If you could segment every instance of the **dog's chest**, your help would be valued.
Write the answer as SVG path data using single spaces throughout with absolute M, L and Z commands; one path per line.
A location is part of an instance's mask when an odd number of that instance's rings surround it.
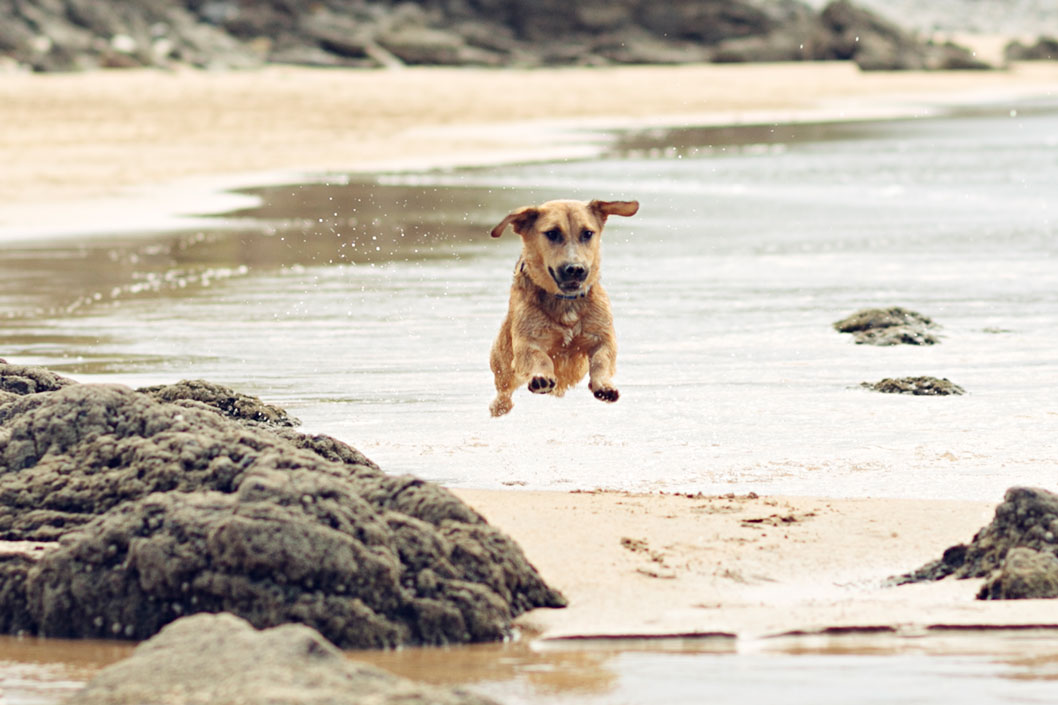
M 565 348 L 572 347 L 575 340 L 583 336 L 583 321 L 578 311 L 572 309 L 562 313 L 558 319 L 560 324 L 559 329 L 562 336 L 561 346 Z

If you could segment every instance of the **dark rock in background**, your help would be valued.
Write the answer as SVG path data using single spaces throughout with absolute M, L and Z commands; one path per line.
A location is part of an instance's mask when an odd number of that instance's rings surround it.
M 369 702 L 375 705 L 495 705 L 495 701 L 461 689 L 419 685 L 376 668 L 352 661 L 315 631 L 305 626 L 289 624 L 257 632 L 248 622 L 229 614 L 201 615 L 179 619 L 136 648 L 132 656 L 100 671 L 67 701 L 68 705 L 115 705 L 133 703 L 240 705 L 248 703 L 268 703 L 272 705 L 358 705 Z
M 847 0 L 835 0 L 822 11 L 821 17 L 831 39 L 823 58 L 853 60 L 863 70 L 929 70 L 990 68 L 987 64 L 976 60 L 969 50 L 950 44 L 938 45 L 920 40 L 916 35 L 901 28 L 886 19 Z
M 933 345 L 940 341 L 929 331 L 937 327 L 931 319 L 917 312 L 899 307 L 892 307 L 885 309 L 863 309 L 833 324 L 834 328 L 839 332 L 852 334 L 856 343 L 883 346 L 903 344 L 918 345 Z
M 989 578 L 978 595 L 978 599 L 1009 599 L 1058 597 L 1058 494 L 1039 488 L 1013 487 L 1006 492 L 1003 502 L 997 506 L 993 521 L 978 532 L 968 544 L 949 547 L 940 558 L 893 580 L 897 584 L 938 580 L 951 576 L 958 578 Z
M 449 492 L 413 477 L 386 475 L 356 450 L 330 437 L 298 434 L 284 411 L 217 385 L 195 381 L 137 391 L 114 385 L 81 385 L 41 370 L 0 364 L 0 380 L 15 390 L 0 398 L 0 537 L 9 542 L 52 542 L 37 552 L 10 550 L 0 556 L 0 629 L 51 636 L 147 638 L 173 619 L 196 612 L 233 612 L 261 628 L 289 622 L 308 623 L 342 648 L 454 643 L 503 639 L 514 617 L 537 606 L 564 606 L 563 597 L 546 585 L 515 544 Z
M 0 57 L 39 72 L 114 67 L 191 65 L 206 68 L 248 68 L 268 62 L 322 66 L 387 67 L 419 64 L 497 66 L 583 65 L 720 61 L 852 60 L 865 69 L 982 68 L 969 51 L 949 45 L 934 45 L 845 0 L 837 0 L 820 13 L 799 0 L 593 0 L 572 3 L 559 0 L 482 0 L 397 2 L 389 0 L 266 0 L 251 3 L 234 0 L 0 0 Z
M 1012 42 L 1006 46 L 1004 53 L 1007 60 L 1012 61 L 1058 60 L 1058 39 L 1044 36 L 1039 38 L 1035 45 L 1026 45 L 1018 41 Z
M 862 386 L 877 392 L 897 394 L 909 394 L 919 396 L 941 396 L 966 394 L 964 389 L 945 378 L 941 379 L 925 376 L 920 377 L 886 378 L 876 383 L 862 382 Z

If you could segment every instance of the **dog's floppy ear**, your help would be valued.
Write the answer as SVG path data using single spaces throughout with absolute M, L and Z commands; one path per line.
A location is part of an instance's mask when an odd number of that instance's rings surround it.
M 491 234 L 492 238 L 497 238 L 501 236 L 507 226 L 512 225 L 515 232 L 521 234 L 526 230 L 532 226 L 539 214 L 539 210 L 531 206 L 526 206 L 515 210 L 509 214 L 496 226 L 492 229 Z
M 589 209 L 593 211 L 604 224 L 609 215 L 631 216 L 637 213 L 639 206 L 638 201 L 610 201 L 592 200 L 588 205 Z

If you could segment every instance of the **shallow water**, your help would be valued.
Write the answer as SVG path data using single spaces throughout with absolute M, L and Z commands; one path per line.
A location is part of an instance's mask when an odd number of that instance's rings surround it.
M 621 135 L 603 159 L 383 176 L 362 182 L 335 175 L 326 183 L 255 190 L 263 205 L 218 222 L 216 230 L 6 246 L 0 259 L 0 356 L 21 364 L 41 364 L 84 381 L 144 384 L 204 377 L 282 404 L 302 419 L 306 430 L 328 433 L 353 444 L 390 472 L 410 472 L 455 486 L 686 491 L 998 499 L 1011 484 L 1053 485 L 1058 451 L 1058 227 L 1053 196 L 1058 177 L 1058 116 L 1053 105 L 986 106 L 945 118 L 885 122 L 656 131 Z M 489 239 L 487 232 L 513 206 L 567 196 L 639 199 L 642 209 L 633 219 L 612 218 L 604 237 L 604 280 L 613 302 L 619 337 L 619 404 L 601 405 L 581 386 L 560 400 L 518 392 L 511 415 L 491 420 L 488 350 L 504 312 L 518 238 Z M 936 347 L 856 347 L 830 325 L 860 307 L 902 305 L 929 315 L 943 326 Z M 964 397 L 930 398 L 884 395 L 863 390 L 859 383 L 912 374 L 946 377 L 968 390 Z
M 781 702 L 796 705 L 832 705 L 887 703 L 946 705 L 951 702 L 1053 704 L 1058 680 L 1058 638 L 1052 630 L 1014 630 L 991 632 L 942 632 L 908 636 L 856 634 L 770 639 L 739 645 L 721 638 L 565 642 L 520 640 L 508 644 L 348 653 L 350 658 L 374 664 L 399 675 L 432 684 L 465 687 L 509 705 L 674 705 L 772 703 Z M 51 705 L 67 697 L 100 668 L 128 656 L 132 647 L 122 644 L 0 637 L 0 695 L 11 705 Z

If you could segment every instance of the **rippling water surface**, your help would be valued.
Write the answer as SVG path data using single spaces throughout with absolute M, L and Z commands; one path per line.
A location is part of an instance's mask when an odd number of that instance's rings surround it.
M 1058 446 L 1058 230 L 1054 192 L 1058 177 L 1058 118 L 1052 105 L 992 106 L 948 118 L 869 123 L 690 130 L 623 134 L 607 156 L 594 160 L 383 176 L 362 182 L 335 175 L 326 183 L 257 190 L 262 205 L 219 222 L 215 231 L 5 245 L 0 266 L 0 354 L 14 362 L 45 365 L 81 380 L 140 384 L 206 377 L 286 406 L 312 431 L 330 433 L 356 446 L 391 472 L 409 472 L 460 487 L 585 488 L 998 499 L 1012 483 L 1053 485 Z M 604 406 L 582 386 L 560 400 L 518 392 L 511 415 L 491 420 L 488 351 L 506 308 L 509 283 L 519 244 L 513 233 L 492 241 L 487 231 L 513 207 L 556 197 L 637 198 L 643 207 L 633 219 L 612 218 L 604 237 L 604 276 L 618 324 L 620 403 Z M 856 346 L 830 324 L 864 306 L 906 305 L 941 323 L 939 346 L 879 348 Z M 964 397 L 934 398 L 883 395 L 861 389 L 860 382 L 910 375 L 945 376 L 969 391 Z

